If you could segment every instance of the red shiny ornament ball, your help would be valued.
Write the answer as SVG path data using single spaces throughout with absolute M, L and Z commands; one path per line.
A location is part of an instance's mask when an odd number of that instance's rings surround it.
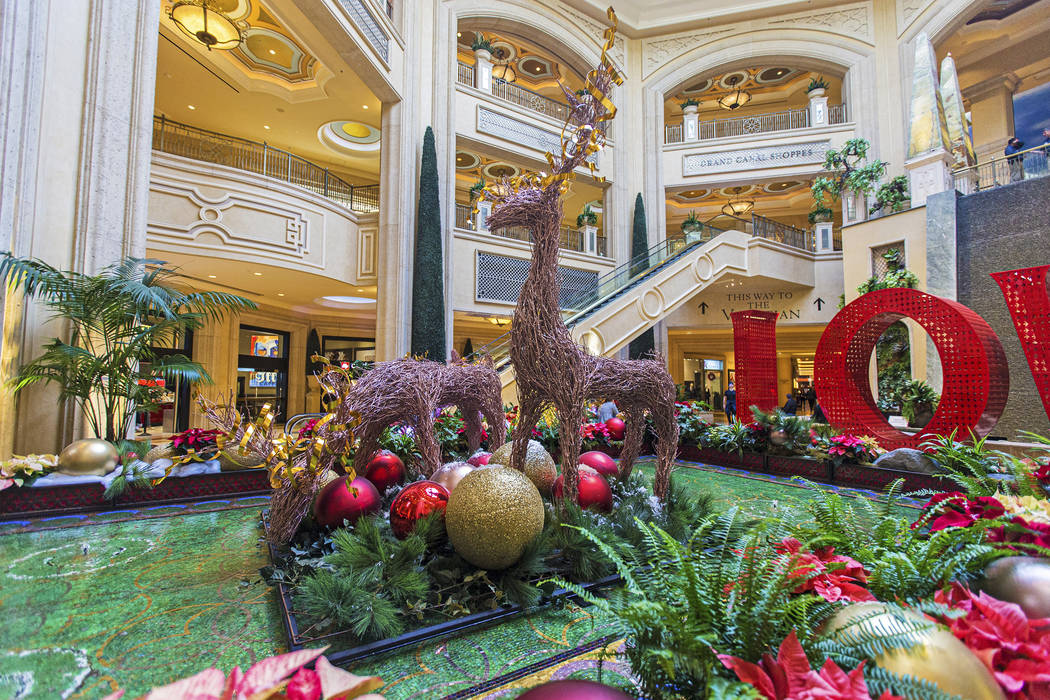
M 626 694 L 618 689 L 588 680 L 566 679 L 549 682 L 533 688 L 519 696 L 518 700 L 630 700 L 632 696 Z
M 378 512 L 381 507 L 381 497 L 377 489 L 367 478 L 358 477 L 348 484 L 348 476 L 342 476 L 326 484 L 318 494 L 314 502 L 314 516 L 319 525 L 326 527 L 341 526 L 344 520 L 353 524 L 364 515 Z
M 583 509 L 594 507 L 603 512 L 608 512 L 612 510 L 613 502 L 612 492 L 608 483 L 604 477 L 592 468 L 582 464 L 578 471 L 578 503 Z M 564 482 L 564 475 L 559 475 L 554 483 L 552 492 L 554 500 L 560 500 L 563 494 Z
M 579 464 L 590 467 L 606 478 L 617 477 L 619 476 L 618 466 L 613 458 L 601 451 L 589 451 L 580 455 L 579 460 Z
M 432 481 L 419 481 L 408 485 L 396 496 L 391 505 L 390 512 L 390 522 L 393 533 L 399 539 L 404 539 L 413 531 L 416 521 L 436 511 L 444 512 L 449 498 L 449 492 L 444 486 Z
M 380 493 L 385 493 L 387 489 L 404 481 L 406 473 L 402 460 L 395 454 L 387 450 L 381 450 L 375 454 L 365 467 L 365 477 L 371 481 Z
M 477 467 L 488 465 L 493 453 L 488 452 L 479 451 L 470 457 L 467 461 L 467 463 Z
M 605 424 L 609 431 L 611 437 L 616 440 L 623 440 L 625 435 L 626 425 L 624 421 L 618 417 L 614 417 L 607 420 Z

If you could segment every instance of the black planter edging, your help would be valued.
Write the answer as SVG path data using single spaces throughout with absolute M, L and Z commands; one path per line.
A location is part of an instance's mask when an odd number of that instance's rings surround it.
M 464 617 L 410 631 L 398 636 L 359 645 L 349 649 L 325 654 L 327 658 L 333 665 L 341 666 L 406 647 L 481 627 L 562 601 L 571 601 L 587 605 L 577 594 L 565 589 L 557 589 L 534 606 L 530 607 L 515 605 L 472 614 Z M 345 630 L 312 637 L 300 637 L 299 626 L 294 612 L 290 586 L 278 582 L 278 598 L 289 651 L 302 650 L 305 646 L 346 635 Z M 579 585 L 588 592 L 615 585 L 621 581 L 621 577 L 615 574 L 596 581 Z M 266 538 L 272 562 L 277 560 L 276 547 Z M 262 525 L 268 534 L 268 509 L 262 513 Z
M 73 484 L 38 487 L 12 487 L 0 492 L 0 520 L 68 514 L 124 507 L 171 504 L 219 496 L 232 497 L 269 494 L 271 490 L 267 469 L 250 469 L 244 470 L 168 478 L 152 489 L 128 489 L 115 499 L 108 500 L 103 497 L 104 488 L 100 483 Z

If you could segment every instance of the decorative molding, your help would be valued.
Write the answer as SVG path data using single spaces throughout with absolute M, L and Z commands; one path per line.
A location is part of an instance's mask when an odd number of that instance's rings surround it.
M 585 30 L 588 36 L 600 46 L 603 41 L 603 34 L 608 25 L 583 14 L 568 6 L 563 2 L 558 5 L 557 9 L 563 14 L 571 18 L 581 29 Z M 622 34 L 618 32 L 614 38 L 614 42 L 609 54 L 621 69 L 625 66 L 625 42 Z
M 372 10 L 361 0 L 338 0 L 338 4 L 342 7 L 385 63 L 389 61 L 389 45 L 390 39 L 385 30 L 372 14 Z
M 767 29 L 781 30 L 788 28 L 811 29 L 832 33 L 873 44 L 873 19 L 870 3 L 863 2 L 846 5 L 830 10 L 797 13 L 778 17 L 761 19 L 709 29 L 682 33 L 650 40 L 644 40 L 642 44 L 643 74 L 647 77 L 664 65 L 676 58 L 724 36 Z M 916 3 L 921 0 L 908 0 Z
M 817 164 L 822 163 L 830 146 L 829 140 L 802 143 L 786 144 L 719 152 L 687 154 L 683 155 L 683 176 L 709 175 L 724 172 Z
M 897 26 L 898 36 L 901 36 L 921 13 L 932 4 L 934 0 L 897 0 Z
M 479 105 L 477 115 L 477 131 L 538 150 L 543 153 L 550 152 L 560 152 L 561 140 L 558 134 L 511 117 L 504 113 L 498 112 Z
M 359 228 L 358 245 L 358 266 L 357 275 L 359 280 L 364 281 L 377 279 L 377 258 L 378 248 L 377 244 L 378 232 L 378 227 Z
M 674 58 L 711 41 L 717 37 L 737 31 L 737 26 L 692 32 L 644 42 L 642 51 L 643 55 L 643 72 L 647 76 Z

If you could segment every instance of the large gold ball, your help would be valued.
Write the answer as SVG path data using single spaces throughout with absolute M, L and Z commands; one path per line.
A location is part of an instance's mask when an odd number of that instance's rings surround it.
M 534 440 L 529 440 L 527 448 L 523 470 L 525 474 L 533 483 L 542 494 L 549 495 L 557 475 L 557 468 L 553 459 L 540 443 Z M 513 446 L 513 442 L 508 442 L 496 450 L 489 459 L 489 465 L 496 464 L 506 466 L 510 466 L 511 453 Z
M 451 462 L 444 465 L 438 469 L 431 475 L 430 480 L 436 482 L 444 487 L 451 493 L 458 485 L 462 479 L 478 468 L 465 462 Z
M 113 444 L 101 439 L 84 439 L 73 442 L 60 452 L 58 463 L 58 471 L 65 474 L 81 476 L 86 475 L 103 476 L 111 472 L 117 467 L 118 453 L 116 448 Z
M 1050 618 L 1050 561 L 1042 558 L 1023 556 L 1001 558 L 988 565 L 976 587 L 997 599 L 1017 604 L 1030 619 Z
M 446 510 L 445 521 L 448 537 L 455 550 L 470 563 L 482 569 L 503 569 L 518 561 L 528 543 L 542 532 L 545 513 L 542 499 L 535 485 L 519 471 L 500 466 L 475 470 L 463 478 L 450 496 Z
M 980 659 L 949 631 L 941 627 L 936 627 L 912 632 L 915 645 L 909 649 L 895 649 L 884 652 L 874 659 L 875 665 L 901 676 L 908 675 L 934 683 L 948 695 L 957 695 L 966 700 L 1005 700 L 1005 696 L 994 677 Z M 828 621 L 826 629 L 831 635 L 857 619 L 867 617 L 866 621 L 849 626 L 850 631 L 857 633 L 863 631 L 870 634 L 887 635 L 900 626 L 896 622 L 901 616 L 921 621 L 926 620 L 919 613 L 892 608 L 877 602 L 862 602 L 849 605 L 838 612 Z

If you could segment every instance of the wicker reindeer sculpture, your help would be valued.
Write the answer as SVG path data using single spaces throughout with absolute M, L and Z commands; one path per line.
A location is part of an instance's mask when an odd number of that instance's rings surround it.
M 552 404 L 559 417 L 561 460 L 567 494 L 577 495 L 580 436 L 578 428 L 584 419 L 584 402 L 589 399 L 613 399 L 626 415 L 627 431 L 621 459 L 621 474 L 626 477 L 639 453 L 644 435 L 646 409 L 650 412 L 657 437 L 658 464 L 653 491 L 662 499 L 666 494 L 678 441 L 678 428 L 674 413 L 675 386 L 661 358 L 625 361 L 589 355 L 572 338 L 561 316 L 557 268 L 562 207 L 561 198 L 577 166 L 595 167 L 588 159 L 602 148 L 607 124 L 616 111 L 608 96 L 613 85 L 623 82 L 606 55 L 615 35 L 615 14 L 608 10 L 613 26 L 606 30 L 600 65 L 587 75 L 586 93 L 579 97 L 563 87 L 571 112 L 563 130 L 561 155 L 547 154 L 550 173 L 531 173 L 494 184 L 483 191 L 483 197 L 495 204 L 486 224 L 492 229 L 523 225 L 533 233 L 533 258 L 519 297 L 512 325 L 510 355 L 516 374 L 520 407 L 519 423 L 514 431 L 511 466 L 522 468 L 529 438 L 543 410 Z

